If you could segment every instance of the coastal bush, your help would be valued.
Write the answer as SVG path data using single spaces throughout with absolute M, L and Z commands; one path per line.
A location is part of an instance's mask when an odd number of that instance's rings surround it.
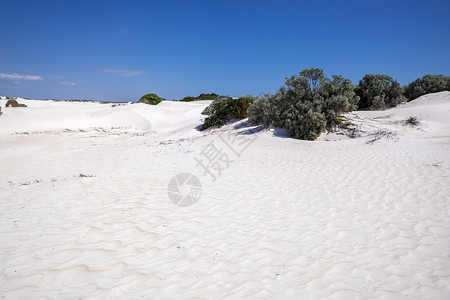
M 265 126 L 276 125 L 274 124 L 280 125 L 280 122 L 276 122 L 277 118 L 275 117 L 279 116 L 282 110 L 278 108 L 280 108 L 283 104 L 280 98 L 280 91 L 273 95 L 269 93 L 256 98 L 253 103 L 248 110 L 248 117 L 250 122 L 254 124 L 261 124 Z M 285 104 L 284 107 L 288 107 Z
M 191 96 L 188 96 L 178 101 L 185 102 L 197 101 L 196 100 L 196 98 Z
M 398 82 L 388 75 L 384 75 L 366 74 L 362 80 L 360 80 L 356 93 L 360 98 L 359 105 L 359 109 L 384 109 L 388 107 L 394 107 L 406 99 L 403 94 L 403 89 Z
M 251 96 L 246 96 L 239 98 L 235 99 L 230 97 L 224 96 L 219 96 L 201 113 L 208 116 L 204 121 L 203 128 L 204 130 L 213 126 L 222 126 L 232 120 L 241 119 L 247 118 L 247 111 L 250 106 L 253 102 L 254 98 Z
M 203 93 L 201 94 L 197 97 L 197 100 L 212 100 L 216 99 L 219 95 L 218 95 L 214 93 L 206 94 Z
M 249 121 L 255 124 L 262 124 L 266 126 L 272 126 L 287 129 L 291 136 L 299 139 L 312 140 L 316 139 L 325 129 L 335 126 L 339 119 L 338 118 L 342 113 L 356 109 L 359 98 L 355 93 L 353 85 L 350 80 L 335 75 L 332 80 L 325 77 L 323 70 L 316 68 L 302 70 L 298 76 L 292 74 L 291 78 L 286 78 L 285 86 L 283 86 L 273 95 L 269 94 L 259 97 L 248 110 Z
M 12 107 L 28 107 L 24 104 L 20 104 L 17 100 L 13 99 L 11 99 L 7 101 L 5 106 L 7 107 L 11 106 Z
M 203 130 L 207 129 L 213 126 L 222 126 L 226 124 L 227 120 L 228 113 L 227 108 L 227 104 L 228 98 L 226 101 L 224 98 L 224 101 L 217 101 L 210 104 L 205 110 L 209 108 L 208 113 L 207 112 L 208 117 L 205 118 L 203 125 Z M 229 98 L 230 100 L 233 98 Z
M 251 106 L 254 100 L 254 96 L 244 96 L 236 99 L 232 99 L 227 102 L 229 115 L 231 119 L 235 119 L 239 120 L 247 118 L 248 116 L 247 112 L 249 107 Z
M 143 96 L 142 96 L 138 103 L 143 103 L 152 105 L 156 105 L 160 103 L 163 99 L 155 94 L 147 94 Z
M 405 91 L 405 97 L 410 101 L 415 99 L 423 95 L 430 93 L 440 92 L 445 90 L 450 91 L 450 76 L 438 75 L 429 75 L 429 74 L 422 77 L 423 78 L 418 78 L 406 86 Z
M 212 103 L 205 108 L 202 112 L 203 115 L 207 115 L 208 116 L 212 114 L 214 110 L 214 106 L 218 103 L 224 102 L 229 100 L 233 98 L 226 96 L 218 96 Z
M 336 125 L 336 121 L 339 121 L 338 117 L 344 112 L 352 111 L 356 109 L 358 104 L 359 98 L 354 91 L 354 87 L 351 81 L 341 76 L 333 75 L 331 80 L 325 80 L 323 86 L 323 90 L 321 93 L 323 99 L 321 105 L 321 110 L 324 115 L 326 122 L 327 129 Z
M 197 97 L 189 96 L 185 97 L 179 101 L 183 102 L 187 102 L 201 100 L 214 100 L 220 95 L 218 95 L 214 93 L 207 94 L 203 93 Z

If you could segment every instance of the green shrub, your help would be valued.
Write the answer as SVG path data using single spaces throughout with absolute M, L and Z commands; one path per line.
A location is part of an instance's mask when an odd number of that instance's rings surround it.
M 355 94 L 353 85 L 351 81 L 340 76 L 333 76 L 333 81 L 324 76 L 323 70 L 316 68 L 312 68 L 301 71 L 299 76 L 294 75 L 290 78 L 286 78 L 285 86 L 283 86 L 273 95 L 269 94 L 259 97 L 248 110 L 249 121 L 255 124 L 262 124 L 266 126 L 272 126 L 287 129 L 291 136 L 299 139 L 314 140 L 327 128 L 334 126 L 339 121 L 338 117 L 344 112 L 350 111 L 356 109 L 359 98 Z
M 203 126 L 203 130 L 209 128 L 213 126 L 222 126 L 226 124 L 228 120 L 227 121 L 228 115 L 228 105 L 227 101 L 223 101 L 212 103 L 210 105 L 211 112 L 207 118 L 205 118 Z
M 152 105 L 156 105 L 160 103 L 163 99 L 158 96 L 155 94 L 147 94 L 143 96 L 142 96 L 138 103 L 143 103 Z
M 238 120 L 247 118 L 247 112 L 252 103 L 254 98 L 251 96 L 246 96 L 236 99 L 232 99 L 227 102 L 228 110 L 229 117 L 233 119 L 238 119 Z
M 367 74 L 359 83 L 359 87 L 355 90 L 360 98 L 359 105 L 359 109 L 384 109 L 387 107 L 394 107 L 405 100 L 403 93 L 403 89 L 397 81 L 386 75 L 381 75 Z
M 196 99 L 196 98 L 191 96 L 187 96 L 180 100 L 182 102 L 186 102 L 195 101 Z
M 213 126 L 222 126 L 232 120 L 241 119 L 247 118 L 247 111 L 254 99 L 252 96 L 246 96 L 236 99 L 230 97 L 224 96 L 219 96 L 201 113 L 208 116 L 204 121 L 203 128 L 204 130 Z
M 301 114 L 297 114 L 297 111 L 294 109 L 290 110 L 291 114 L 288 113 L 286 118 L 283 123 L 285 128 L 290 132 L 291 136 L 298 139 L 307 140 L 313 140 L 317 139 L 321 132 L 325 130 L 326 126 L 326 122 L 325 118 L 323 114 L 319 112 L 311 110 Z
M 202 93 L 197 97 L 187 96 L 180 100 L 182 102 L 187 102 L 201 100 L 214 100 L 220 95 L 218 95 L 214 93 L 206 94 Z
M 210 115 L 215 111 L 214 107 L 217 103 L 224 102 L 228 101 L 229 100 L 233 98 L 226 96 L 218 96 L 213 102 L 202 111 L 202 114 L 205 115 L 209 116 Z
M 6 107 L 10 107 L 8 106 L 15 107 L 28 107 L 24 104 L 22 104 L 18 103 L 18 101 L 14 99 L 11 99 L 6 102 Z
M 220 95 L 218 95 L 214 93 L 206 94 L 203 93 L 201 94 L 197 97 L 197 100 L 214 100 Z
M 325 80 L 323 84 L 323 88 L 321 92 L 322 101 L 320 110 L 324 115 L 326 122 L 326 127 L 330 128 L 336 125 L 337 118 L 344 112 L 355 110 L 357 107 L 359 99 L 356 95 L 354 91 L 354 87 L 351 81 L 340 76 L 332 75 L 333 80 Z
M 442 75 L 426 75 L 421 78 L 419 78 L 407 85 L 405 89 L 405 97 L 410 101 L 415 99 L 423 95 L 430 93 L 440 92 L 445 90 L 450 91 L 450 76 L 446 76 Z

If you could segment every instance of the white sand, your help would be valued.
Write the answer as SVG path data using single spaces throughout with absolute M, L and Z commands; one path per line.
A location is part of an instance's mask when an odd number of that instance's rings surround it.
M 4 108 L 6 100 L 0 100 L 3 114 L 0 119 L 0 299 L 77 299 L 198 298 L 209 299 L 230 298 L 341 299 L 450 298 L 450 92 L 443 92 L 424 96 L 403 106 L 382 112 L 358 112 L 348 116 L 364 131 L 362 137 L 351 139 L 335 134 L 323 135 L 319 141 L 310 142 L 286 138 L 281 130 L 265 130 L 248 135 L 252 128 L 239 121 L 241 128 L 233 129 L 234 125 L 206 132 L 194 130 L 203 117 L 200 113 L 209 102 L 178 103 L 164 102 L 155 107 L 141 104 L 112 107 L 106 104 L 20 100 L 27 108 Z M 173 204 L 168 197 L 167 186 L 172 177 L 181 172 L 192 172 L 202 182 L 202 196 L 196 204 L 181 208 Z M 213 181 L 196 162 L 210 142 L 234 161 Z M 239 158 L 219 138 L 227 129 L 244 139 L 255 139 Z M 417 127 L 403 126 L 400 121 L 415 115 L 422 123 Z

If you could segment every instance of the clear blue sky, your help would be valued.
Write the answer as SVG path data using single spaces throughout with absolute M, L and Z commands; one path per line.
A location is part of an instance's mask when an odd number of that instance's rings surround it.
M 426 74 L 450 74 L 450 0 L 404 1 L 400 0 L 356 1 L 162 1 L 97 1 L 64 0 L 44 1 L 0 0 L 1 23 L 0 36 L 0 95 L 20 96 L 33 98 L 92 99 L 115 101 L 137 100 L 144 94 L 152 92 L 170 100 L 190 95 L 195 96 L 203 92 L 213 92 L 237 97 L 247 94 L 257 95 L 274 91 L 282 85 L 285 77 L 314 66 L 322 68 L 327 76 L 338 74 L 351 79 L 355 85 L 367 73 L 388 74 L 404 85 Z

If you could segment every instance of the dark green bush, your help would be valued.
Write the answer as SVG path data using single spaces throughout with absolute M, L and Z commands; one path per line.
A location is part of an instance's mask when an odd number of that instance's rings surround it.
M 450 76 L 446 76 L 442 75 L 426 75 L 421 78 L 419 78 L 407 85 L 405 89 L 405 97 L 410 101 L 415 99 L 423 95 L 430 93 L 440 92 L 445 90 L 450 91 Z
M 158 96 L 155 94 L 147 94 L 143 96 L 142 96 L 138 103 L 143 103 L 152 105 L 156 105 L 160 103 L 163 99 Z
M 180 100 L 182 102 L 187 102 L 196 101 L 196 98 L 191 96 L 187 96 Z
M 204 121 L 203 126 L 203 130 L 207 129 L 213 126 L 222 126 L 226 124 L 228 120 L 228 103 L 226 103 L 230 100 L 226 99 L 228 100 L 212 103 L 209 105 L 211 113 L 207 114 L 209 115 Z M 231 99 L 233 98 L 228 98 Z
M 360 82 L 356 91 L 360 98 L 359 105 L 359 109 L 384 109 L 387 107 L 394 107 L 405 100 L 403 93 L 403 89 L 398 82 L 391 77 L 386 75 L 367 74 Z
M 232 99 L 227 102 L 228 106 L 228 110 L 230 118 L 239 120 L 247 118 L 247 111 L 253 102 L 254 97 L 250 96 L 246 96 L 236 99 Z
M 323 114 L 316 111 L 310 110 L 306 112 L 298 115 L 296 110 L 292 109 L 283 123 L 283 127 L 287 129 L 290 133 L 292 137 L 299 139 L 306 140 L 314 140 L 318 138 L 321 132 L 325 131 L 326 124 L 326 120 Z
M 210 105 L 205 108 L 202 112 L 203 115 L 207 115 L 208 116 L 212 114 L 214 110 L 214 105 L 215 105 L 220 102 L 224 102 L 227 101 L 233 98 L 226 96 L 218 96 Z
M 214 100 L 220 95 L 218 95 L 214 93 L 206 94 L 202 93 L 197 97 L 187 96 L 180 100 L 182 102 L 187 102 L 201 100 Z
M 252 103 L 254 98 L 251 96 L 246 96 L 236 99 L 230 97 L 224 96 L 219 96 L 201 113 L 208 116 L 204 121 L 203 128 L 204 130 L 213 126 L 222 126 L 229 122 L 230 120 L 243 119 L 247 118 L 247 111 Z
M 206 94 L 203 93 L 201 94 L 196 98 L 199 100 L 214 100 L 220 95 L 218 95 L 214 93 Z
M 262 124 L 266 126 L 272 126 L 287 129 L 292 136 L 299 139 L 314 140 L 326 129 L 335 125 L 338 116 L 344 112 L 355 110 L 359 99 L 354 92 L 354 87 L 350 80 L 337 76 L 333 76 L 333 80 L 326 78 L 322 70 L 315 68 L 303 70 L 298 76 L 294 75 L 290 78 L 286 78 L 285 86 L 283 86 L 273 95 L 268 94 L 258 98 L 255 102 L 248 110 L 249 121 L 255 124 Z
M 18 101 L 14 99 L 11 99 L 6 102 L 6 107 L 10 107 L 8 106 L 15 107 L 28 107 L 24 104 L 22 104 L 18 103 Z

